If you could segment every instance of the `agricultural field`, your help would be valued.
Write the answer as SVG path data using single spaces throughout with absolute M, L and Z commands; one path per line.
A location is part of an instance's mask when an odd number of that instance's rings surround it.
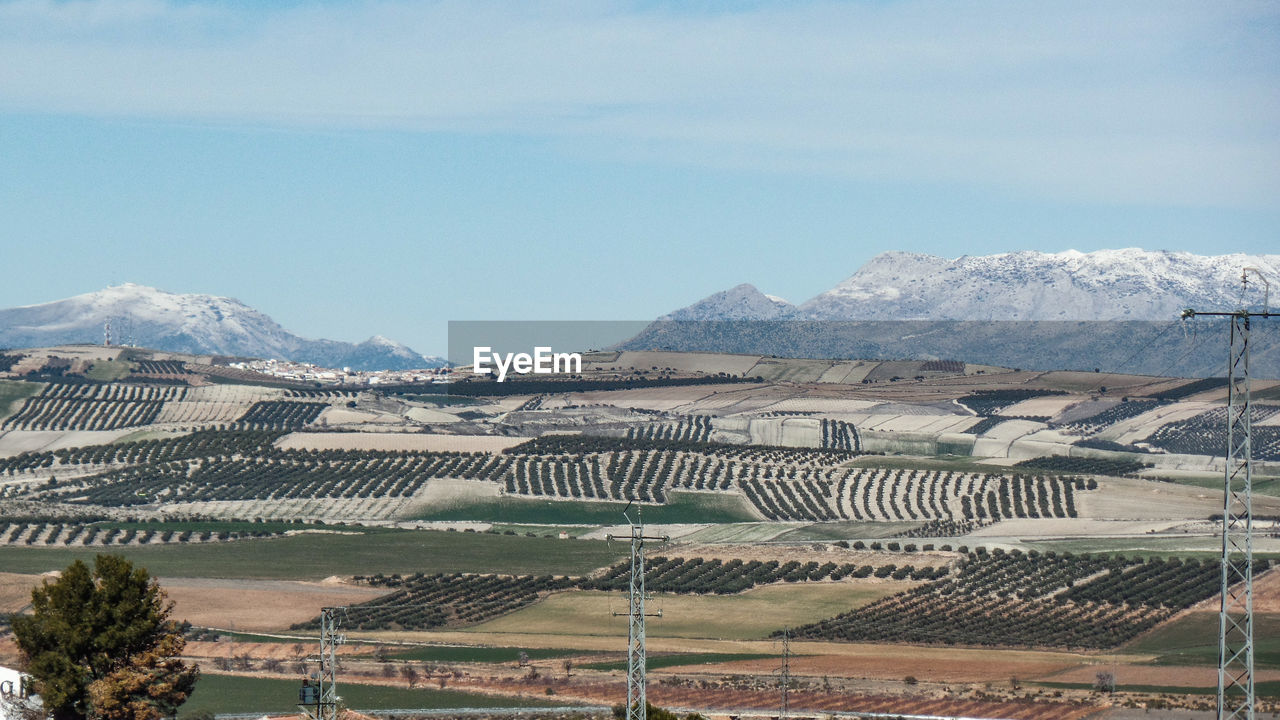
M 6 380 L 0 380 L 0 420 L 4 420 L 13 413 L 17 411 L 28 398 L 40 392 L 42 388 L 41 384 Z
M 370 708 L 391 703 L 612 705 L 621 687 L 628 563 L 630 519 L 668 540 L 646 545 L 649 622 L 653 697 L 681 706 L 775 712 L 781 633 L 790 637 L 797 706 L 820 712 L 952 710 L 982 717 L 1077 718 L 1113 703 L 1088 687 L 1098 665 L 1114 664 L 1131 703 L 1156 702 L 1141 693 L 1172 687 L 1180 707 L 1193 708 L 1216 659 L 1214 619 L 1224 413 L 1221 381 L 980 368 L 958 362 L 802 360 L 678 353 L 600 353 L 579 380 L 539 382 L 488 396 L 485 385 L 353 389 L 282 383 L 196 358 L 134 350 L 119 359 L 49 349 L 40 359 L 63 369 L 35 383 L 0 379 L 0 614 L 24 611 L 31 588 L 72 561 L 117 552 L 155 573 L 192 629 L 190 651 L 209 671 L 193 709 L 271 711 L 263 699 L 296 681 L 298 649 L 314 648 L 320 608 L 342 606 L 345 679 Z M 1280 680 L 1276 594 L 1280 548 L 1280 457 L 1273 457 L 1280 407 L 1258 402 L 1254 415 L 1259 611 L 1261 683 Z M 15 650 L 0 616 L 0 665 L 13 663 Z M 14 354 L 7 378 L 35 360 Z
M 650 605 L 664 614 L 648 623 L 648 634 L 655 638 L 730 640 L 762 640 L 781 625 L 795 625 L 827 616 L 838 610 L 873 601 L 903 585 L 887 581 L 860 591 L 827 583 L 801 587 L 781 586 L 763 587 L 732 596 L 656 596 Z M 550 636 L 598 636 L 618 638 L 626 637 L 625 596 L 617 593 L 582 592 L 557 594 L 525 610 L 477 626 L 470 631 L 478 635 L 493 633 L 531 633 Z M 621 618 L 612 614 L 620 611 L 624 613 Z
M 1083 556 L 1012 552 L 972 553 L 959 565 L 955 577 L 912 589 L 855 611 L 794 630 L 799 638 L 884 641 L 889 640 L 924 643 L 1014 646 L 1050 646 L 1103 649 L 1114 648 L 1154 627 L 1177 612 L 1216 594 L 1220 570 L 1215 563 L 1192 560 Z

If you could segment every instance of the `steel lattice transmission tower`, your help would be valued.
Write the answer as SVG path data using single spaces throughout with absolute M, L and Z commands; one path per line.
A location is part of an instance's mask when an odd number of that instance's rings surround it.
M 666 542 L 668 537 L 644 536 L 642 521 L 631 523 L 628 517 L 630 528 L 630 562 L 628 628 L 626 720 L 646 720 L 647 710 L 646 687 L 646 652 L 645 623 L 648 616 L 662 617 L 661 611 L 647 615 L 645 608 L 646 593 L 645 586 L 644 546 L 646 541 Z M 608 539 L 620 539 L 609 534 Z
M 790 644 L 789 627 L 784 627 L 782 634 L 782 662 L 780 670 L 781 704 L 779 720 L 787 720 L 789 713 L 790 658 Z
M 319 657 L 309 659 L 320 666 L 314 677 L 317 685 L 313 686 L 306 681 L 299 693 L 299 704 L 311 720 L 338 720 L 338 700 L 336 678 L 337 669 L 336 646 L 345 642 L 345 637 L 338 634 L 338 612 L 345 612 L 346 607 L 326 607 L 321 610 L 320 624 L 321 638 Z
M 1253 592 L 1252 452 L 1251 409 L 1249 367 L 1250 319 L 1280 316 L 1269 311 L 1269 282 L 1254 268 L 1245 268 L 1242 275 L 1242 308 L 1233 312 L 1199 312 L 1189 309 L 1182 314 L 1184 318 L 1203 316 L 1226 317 L 1230 324 L 1228 368 L 1227 436 L 1222 533 L 1217 716 L 1220 720 L 1255 720 Z M 1251 311 L 1243 307 L 1251 273 L 1260 278 L 1265 289 L 1262 311 Z

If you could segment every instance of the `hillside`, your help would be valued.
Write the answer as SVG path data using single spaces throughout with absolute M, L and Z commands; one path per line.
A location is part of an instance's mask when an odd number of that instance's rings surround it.
M 358 344 L 330 340 L 301 338 L 283 328 L 268 316 L 232 298 L 198 294 L 180 294 L 128 283 L 58 301 L 0 310 L 0 347 L 19 348 L 81 343 L 102 343 L 107 326 L 115 343 L 186 353 L 288 360 L 335 368 L 348 367 L 361 370 L 397 370 L 443 366 L 443 360 L 425 357 L 400 344 L 378 335 Z
M 1089 253 L 1068 252 L 1053 254 L 1025 252 L 949 260 L 926 255 L 892 252 L 879 255 L 843 283 L 797 306 L 777 304 L 749 285 L 741 285 L 664 316 L 617 347 L 633 351 L 660 348 L 689 352 L 717 352 L 852 359 L 943 359 L 1040 370 L 1067 369 L 1174 376 L 1205 377 L 1224 374 L 1226 322 L 1209 320 L 1179 321 L 1179 313 L 1186 307 L 1228 309 L 1240 306 L 1240 271 L 1245 265 L 1257 267 L 1271 277 L 1280 277 L 1280 256 L 1207 256 L 1130 249 Z M 1257 322 L 1253 334 L 1253 371 L 1261 377 L 1280 378 L 1280 330 L 1275 322 Z M 1260 305 L 1262 297 L 1251 292 L 1249 301 Z

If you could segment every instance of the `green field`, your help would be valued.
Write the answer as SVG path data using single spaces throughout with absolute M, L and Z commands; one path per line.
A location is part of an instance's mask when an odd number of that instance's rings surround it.
M 108 382 L 122 379 L 130 373 L 132 366 L 128 361 L 95 361 L 84 374 L 86 378 L 103 382 Z
M 1217 665 L 1218 616 L 1215 612 L 1205 611 L 1185 615 L 1171 622 L 1163 624 L 1125 647 L 1126 651 L 1143 654 L 1156 654 L 1156 664 L 1179 665 L 1194 664 Z M 1269 613 L 1256 613 L 1254 618 L 1255 664 L 1259 667 L 1280 668 L 1280 615 Z
M 397 650 L 389 654 L 390 659 L 411 661 L 488 663 L 517 663 L 522 650 L 530 660 L 552 659 L 600 654 L 594 652 L 563 648 L 534 648 L 471 646 L 426 646 L 409 649 Z
M 0 380 L 0 419 L 4 419 L 21 407 L 21 401 L 38 393 L 44 385 L 38 383 L 4 380 Z
M 134 529 L 139 531 L 152 530 L 159 532 L 172 531 L 179 533 L 190 531 L 194 533 L 211 532 L 268 532 L 279 533 L 312 529 L 318 530 L 345 529 L 341 527 L 272 521 L 264 522 L 210 520 L 202 521 L 163 522 L 159 521 L 103 521 L 92 524 L 103 529 L 118 528 L 124 530 Z
M 483 404 L 480 400 L 471 397 L 443 394 L 402 394 L 397 397 L 407 400 L 440 407 L 447 406 L 470 406 Z
M 597 530 L 599 526 L 591 525 L 551 525 L 529 524 L 492 524 L 489 531 L 500 533 L 513 533 L 524 536 L 528 532 L 536 536 L 547 537 L 557 537 L 560 532 L 565 532 L 574 537 L 579 537 Z
M 321 579 L 334 575 L 369 575 L 381 573 L 493 572 L 525 574 L 583 574 L 612 563 L 626 555 L 625 545 L 600 541 L 535 538 L 478 533 L 329 527 L 352 534 L 309 534 L 235 542 L 116 548 L 110 550 L 162 577 L 205 577 L 271 579 Z M 0 564 L 7 572 L 36 573 L 63 569 L 75 559 L 90 561 L 99 551 L 91 549 L 17 547 L 0 547 Z
M 624 524 L 623 513 L 626 503 L 579 501 L 564 501 L 529 499 L 507 495 L 502 497 L 470 499 L 445 507 L 431 509 L 415 518 L 423 520 L 472 520 L 511 524 L 562 524 L 585 525 Z M 758 519 L 749 510 L 744 499 L 736 495 L 725 494 L 671 492 L 667 504 L 659 506 L 644 505 L 643 518 L 646 523 L 663 524 L 748 522 Z
M 878 522 L 838 521 L 832 522 L 817 523 L 791 530 L 775 537 L 775 541 L 790 542 L 831 541 L 853 539 L 886 538 L 918 527 L 923 523 L 915 522 L 898 522 L 894 521 Z
M 296 700 L 301 681 L 208 674 L 202 676 L 191 698 L 180 708 L 179 719 L 201 710 L 216 713 L 297 713 Z M 401 708 L 424 709 L 503 707 L 539 707 L 562 706 L 570 703 L 510 698 L 447 690 L 366 685 L 344 682 L 339 678 L 339 695 L 348 706 L 354 709 L 392 709 Z
M 838 583 L 803 583 L 766 586 L 735 595 L 703 596 L 655 594 L 646 607 L 647 612 L 662 612 L 662 617 L 650 617 L 646 629 L 649 637 L 700 638 L 736 640 L 765 639 L 775 630 L 828 618 L 907 588 L 911 583 L 879 582 L 874 584 Z M 571 591 L 554 594 L 537 604 L 467 629 L 475 633 L 536 633 L 571 636 L 578 635 L 625 637 L 627 630 L 627 597 L 621 593 Z
M 751 660 L 780 657 L 781 656 L 761 653 L 682 653 L 666 655 L 647 655 L 646 660 L 646 668 L 650 670 Z M 577 667 L 582 669 L 599 670 L 627 670 L 627 660 L 583 664 Z

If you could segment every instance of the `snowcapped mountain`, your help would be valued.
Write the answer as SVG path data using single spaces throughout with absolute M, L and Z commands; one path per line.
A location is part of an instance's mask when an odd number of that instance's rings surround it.
M 950 259 L 904 252 L 889 252 L 878 255 L 842 283 L 793 309 L 753 301 L 744 285 L 710 297 L 662 319 L 699 320 L 781 319 L 814 320 L 1170 320 L 1187 307 L 1199 309 L 1228 309 L 1240 306 L 1241 270 L 1247 266 L 1256 267 L 1280 285 L 1280 255 L 1243 255 L 1199 256 L 1192 253 L 1122 249 L 1084 253 L 1072 250 L 1059 253 L 1020 252 Z M 1260 290 L 1248 300 L 1260 304 Z M 721 306 L 725 313 L 714 315 Z
M 178 352 L 281 359 L 313 363 L 327 367 L 349 367 L 365 370 L 391 370 L 442 366 L 443 360 L 424 357 L 403 345 L 378 335 L 358 344 L 337 341 L 304 339 L 287 331 L 268 316 L 231 298 L 197 294 L 180 294 L 128 283 L 95 292 L 43 304 L 0 310 L 0 347 L 32 347 L 62 344 L 102 342 L 105 324 L 110 323 L 115 342 Z
M 749 285 L 741 285 L 664 316 L 618 347 L 626 349 L 668 348 L 687 351 L 753 353 L 795 357 L 958 359 L 968 362 L 1034 369 L 1104 369 L 1115 372 L 1192 376 L 1221 375 L 1226 323 L 1198 320 L 1192 328 L 1178 319 L 1183 309 L 1220 310 L 1261 306 L 1262 290 L 1255 281 L 1242 304 L 1240 279 L 1243 267 L 1256 267 L 1280 288 L 1280 255 L 1199 256 L 1188 253 L 1125 249 L 1090 252 L 1022 252 L 951 259 L 901 252 L 879 254 L 844 282 L 796 307 L 772 302 Z M 1280 377 L 1280 325 L 1259 323 L 1253 332 L 1254 368 L 1265 377 Z
M 795 310 L 795 306 L 780 297 L 763 294 L 751 284 L 744 283 L 728 290 L 716 293 L 692 305 L 662 317 L 658 320 L 681 321 L 727 320 L 769 320 L 778 319 L 788 315 Z

